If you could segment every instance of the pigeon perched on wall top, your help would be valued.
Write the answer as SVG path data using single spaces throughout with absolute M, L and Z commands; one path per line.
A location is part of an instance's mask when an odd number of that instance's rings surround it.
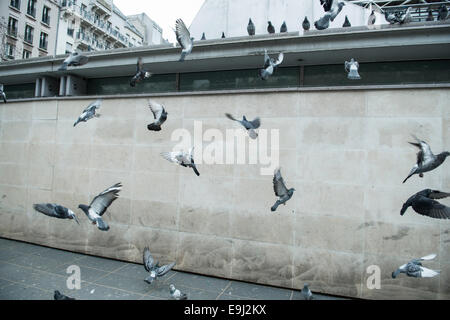
M 373 9 L 371 13 L 369 16 L 368 20 L 368 24 L 369 26 L 374 25 L 376 21 L 376 17 L 375 12 Z
M 155 264 L 152 256 L 148 247 L 146 247 L 145 249 L 144 247 L 143 258 L 143 262 L 145 270 L 151 274 L 144 280 L 144 281 L 150 284 L 156 279 L 165 275 L 172 269 L 175 264 L 175 262 L 160 267 L 158 262 Z
M 255 27 L 254 23 L 252 22 L 251 18 L 249 18 L 249 22 L 247 28 L 248 35 L 252 36 L 255 35 L 256 30 Z
M 279 168 L 275 170 L 273 180 L 273 186 L 275 194 L 279 198 L 271 208 L 271 211 L 276 211 L 279 205 L 283 204 L 286 205 L 286 203 L 292 196 L 295 190 L 294 188 L 288 189 L 287 188 L 282 177 L 280 172 L 280 168 Z
M 437 219 L 450 219 L 450 207 L 444 205 L 433 199 L 442 199 L 450 196 L 450 193 L 443 192 L 436 190 L 426 189 L 417 193 L 409 198 L 403 205 L 400 214 L 403 216 L 407 209 L 411 206 L 414 211 L 422 215 Z
M 186 294 L 182 292 L 178 289 L 177 290 L 173 284 L 170 284 L 169 287 L 170 294 L 173 299 L 178 300 L 187 300 L 187 294 Z
M 313 295 L 310 289 L 309 288 L 309 284 L 307 283 L 305 283 L 303 289 L 302 288 L 301 293 L 304 298 L 304 300 L 311 300 L 313 299 Z
M 450 152 L 445 151 L 437 155 L 433 154 L 429 145 L 424 141 L 418 139 L 417 137 L 413 136 L 416 142 L 408 142 L 412 145 L 420 149 L 420 150 L 417 154 L 417 162 L 411 170 L 409 174 L 403 182 L 404 184 L 412 175 L 417 174 L 422 178 L 424 173 L 432 170 L 440 166 L 446 159 L 446 157 L 450 156 Z
M 410 23 L 412 19 L 411 13 L 412 11 L 412 7 L 409 7 L 404 14 L 401 15 L 399 20 L 400 24 L 403 24 Z
M 242 120 L 235 119 L 231 114 L 227 113 L 225 113 L 226 117 L 230 119 L 231 120 L 239 122 L 247 131 L 249 135 L 252 139 L 256 139 L 258 136 L 257 132 L 255 130 L 259 128 L 261 124 L 260 118 L 258 117 L 256 118 L 252 121 L 248 121 L 244 115 Z
M 279 55 L 277 60 L 276 60 L 272 58 L 268 55 L 267 50 L 265 50 L 264 59 L 264 63 L 263 68 L 259 70 L 259 75 L 262 80 L 267 80 L 273 73 L 275 69 L 276 68 L 283 62 L 284 58 L 284 54 L 281 52 Z
M 7 102 L 6 93 L 4 91 L 4 85 L 2 84 L 0 84 L 0 96 L 4 102 L 5 103 Z
M 153 131 L 160 131 L 161 129 L 161 125 L 167 120 L 167 116 L 168 114 L 165 109 L 163 105 L 159 104 L 154 101 L 149 100 L 148 103 L 149 103 L 149 107 L 151 111 L 153 114 L 155 121 L 147 126 L 148 130 Z
M 206 37 L 204 31 L 202 34 L 201 40 L 206 40 Z
M 182 49 L 181 55 L 179 61 L 184 61 L 186 56 L 192 52 L 194 42 L 194 38 L 191 37 L 188 29 L 184 23 L 182 19 L 177 19 L 176 22 L 176 28 L 175 30 L 176 38 L 178 42 Z
M 143 62 L 141 57 L 139 57 L 137 61 L 137 66 L 136 73 L 130 81 L 130 85 L 131 87 L 135 87 L 136 83 L 138 83 L 152 76 L 152 73 L 149 72 L 144 70 L 143 67 Z
M 344 27 L 351 27 L 351 24 L 349 20 L 347 15 L 345 16 L 345 20 L 343 26 Z
M 81 66 L 87 63 L 89 59 L 88 57 L 80 54 L 81 53 L 76 52 L 72 52 L 63 62 L 58 71 L 62 71 L 67 70 L 67 67 L 70 66 Z
M 223 31 L 221 37 L 222 39 L 226 38 L 225 35 L 225 33 Z
M 352 58 L 351 59 L 348 63 L 348 61 L 345 61 L 345 70 L 347 71 L 348 75 L 348 79 L 353 80 L 361 79 L 361 78 L 358 72 L 359 68 L 359 63 Z
M 396 278 L 400 273 L 405 273 L 409 277 L 423 278 L 428 277 L 434 277 L 440 274 L 440 270 L 433 270 L 426 268 L 422 266 L 422 261 L 428 261 L 432 260 L 436 258 L 436 254 L 431 254 L 429 255 L 418 259 L 414 259 L 407 263 L 401 266 L 395 271 L 392 274 L 392 278 Z
M 271 34 L 275 33 L 275 29 L 271 22 L 272 21 L 268 21 L 268 25 L 267 30 L 269 34 Z
M 448 17 L 448 10 L 445 4 L 442 4 L 440 7 L 438 14 L 437 20 L 446 20 Z
M 54 300 L 77 300 L 74 298 L 72 298 L 62 294 L 57 290 L 55 290 L 54 293 Z
M 40 204 L 34 204 L 33 207 L 35 210 L 48 216 L 53 217 L 60 219 L 74 219 L 79 225 L 79 222 L 74 212 L 71 210 L 67 208 L 57 204 L 53 203 L 42 203 Z
M 118 183 L 105 190 L 95 197 L 92 201 L 89 206 L 82 204 L 79 205 L 79 207 L 86 215 L 93 224 L 97 225 L 98 229 L 102 231 L 108 231 L 110 228 L 105 221 L 101 218 L 111 204 L 118 198 L 118 194 L 121 190 L 122 186 L 121 183 Z
M 428 15 L 426 21 L 434 21 L 434 18 L 433 13 L 431 9 L 428 9 Z
M 285 21 L 284 21 L 280 28 L 280 33 L 284 33 L 288 32 L 287 26 Z
M 87 108 L 83 110 L 82 114 L 78 117 L 77 121 L 73 124 L 74 128 L 79 122 L 86 122 L 94 117 L 100 117 L 101 115 L 96 113 L 96 110 L 100 108 L 102 103 L 102 99 L 99 99 L 89 104 Z
M 193 153 L 194 147 L 192 147 L 189 151 L 188 153 L 182 151 L 166 152 L 161 153 L 161 156 L 165 159 L 169 161 L 180 165 L 184 167 L 188 167 L 192 168 L 196 175 L 200 177 L 200 174 L 197 169 L 193 158 Z
M 310 28 L 310 23 L 306 16 L 305 17 L 305 18 L 302 23 L 302 28 L 306 31 L 308 31 Z

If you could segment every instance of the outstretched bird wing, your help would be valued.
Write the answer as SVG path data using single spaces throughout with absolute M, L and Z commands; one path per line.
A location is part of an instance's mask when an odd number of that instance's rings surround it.
M 433 158 L 433 154 L 429 145 L 424 141 L 420 140 L 415 136 L 413 134 L 414 139 L 418 142 L 409 142 L 410 144 L 415 146 L 420 149 L 419 153 L 417 155 L 417 159 L 418 163 L 423 161 L 427 162 L 432 160 Z
M 267 52 L 267 50 L 265 50 L 264 59 L 264 65 L 263 67 L 264 69 L 270 66 L 270 58 Z
M 176 152 L 165 152 L 161 153 L 161 156 L 165 159 L 169 161 L 174 163 L 181 164 L 183 159 L 183 153 L 178 151 Z
M 162 114 L 164 109 L 163 106 L 153 101 L 149 100 L 148 103 L 149 103 L 149 107 L 153 114 L 154 115 L 154 119 L 158 119 L 160 118 Z
M 249 121 L 249 122 L 253 127 L 255 129 L 259 128 L 261 124 L 260 118 L 258 117 L 256 118 L 252 121 Z
M 276 196 L 281 197 L 286 196 L 284 195 L 288 194 L 288 190 L 286 187 L 283 179 L 280 172 L 280 169 L 276 169 L 273 179 L 273 186 Z
M 433 191 L 429 194 L 429 198 L 434 199 L 442 199 L 450 196 L 450 193 L 447 193 L 436 190 L 431 190 Z
M 283 61 L 284 59 L 284 54 L 282 51 L 279 55 L 277 60 L 275 61 L 274 66 L 275 67 L 279 66 Z
M 57 204 L 47 203 L 43 203 L 41 204 L 34 204 L 33 207 L 35 210 L 48 216 L 54 217 L 58 217 L 60 216 L 56 211 Z
M 436 276 L 440 274 L 440 271 L 437 271 L 429 269 L 424 267 L 420 267 L 421 273 L 421 277 L 432 277 Z
M 450 219 L 450 208 L 442 204 L 437 201 L 424 197 L 420 197 L 414 201 L 413 205 L 413 209 L 418 213 L 422 215 L 428 216 L 432 218 L 441 219 Z
M 190 33 L 188 29 L 182 19 L 177 19 L 176 22 L 176 27 L 175 31 L 177 40 L 180 45 L 183 49 L 187 48 L 191 44 Z
M 95 110 L 100 108 L 102 101 L 103 100 L 99 99 L 95 101 L 90 103 L 83 112 L 94 112 Z
M 166 274 L 171 270 L 176 263 L 174 261 L 173 263 L 166 265 L 160 267 L 155 270 L 156 273 L 158 277 L 164 276 Z
M 320 2 L 326 12 L 331 10 L 332 5 L 334 0 L 320 0 Z
M 105 190 L 94 198 L 91 203 L 90 206 L 98 215 L 102 216 L 107 209 L 112 203 L 114 201 L 118 198 L 118 194 L 120 191 L 122 187 L 121 183 L 118 183 Z
M 143 255 L 143 263 L 145 268 L 147 272 L 149 272 L 153 269 L 154 265 L 154 260 L 152 256 L 148 247 L 145 247 Z

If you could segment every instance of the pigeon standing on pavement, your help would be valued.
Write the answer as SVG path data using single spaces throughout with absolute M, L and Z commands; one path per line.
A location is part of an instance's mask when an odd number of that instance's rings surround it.
M 99 99 L 89 104 L 89 106 L 85 109 L 84 109 L 82 113 L 74 124 L 74 128 L 78 123 L 82 122 L 86 122 L 94 117 L 100 117 L 100 114 L 96 114 L 96 110 L 100 108 L 102 103 L 102 99 Z
M 450 156 L 450 152 L 445 151 L 437 155 L 433 154 L 429 145 L 424 141 L 418 139 L 417 137 L 413 136 L 416 142 L 408 142 L 412 145 L 420 149 L 420 150 L 417 154 L 417 162 L 411 170 L 409 174 L 403 182 L 404 184 L 412 175 L 417 174 L 422 178 L 424 173 L 432 170 L 440 166 L 446 159 L 446 157 Z
M 161 129 L 161 125 L 167 120 L 167 116 L 168 114 L 165 109 L 164 106 L 153 101 L 149 100 L 148 103 L 149 103 L 149 107 L 151 111 L 153 114 L 155 121 L 147 126 L 148 130 L 153 131 L 160 131 Z
M 143 62 L 141 57 L 139 57 L 137 61 L 137 68 L 136 73 L 130 81 L 130 85 L 131 87 L 135 87 L 136 83 L 138 83 L 145 79 L 146 79 L 152 76 L 152 74 L 151 73 L 144 70 L 143 67 Z
M 311 290 L 309 288 L 309 284 L 307 283 L 305 283 L 303 289 L 301 291 L 302 296 L 303 294 L 304 300 L 312 300 L 313 298 L 313 296 Z
M 275 194 L 279 198 L 271 208 L 271 211 L 276 211 L 277 207 L 282 204 L 286 205 L 286 203 L 292 196 L 295 190 L 294 188 L 288 189 L 287 188 L 282 177 L 280 172 L 280 168 L 279 168 L 275 170 L 275 171 L 273 179 L 273 186 Z
M 33 208 L 37 211 L 51 217 L 55 217 L 59 219 L 74 219 L 79 225 L 79 222 L 74 212 L 71 210 L 67 208 L 57 204 L 53 203 L 42 203 L 40 204 L 35 204 L 34 203 Z
M 448 16 L 448 10 L 445 4 L 442 4 L 439 10 L 437 20 L 446 20 Z
M 5 103 L 7 102 L 6 95 L 6 93 L 4 91 L 4 85 L 2 84 L 0 84 L 0 95 L 2 99 L 4 102 Z
M 269 34 L 271 34 L 275 33 L 275 29 L 271 22 L 272 21 L 268 21 L 268 25 L 267 30 Z
M 352 80 L 356 80 L 361 79 L 361 78 L 358 72 L 359 67 L 359 63 L 352 58 L 351 59 L 348 63 L 348 61 L 345 61 L 345 70 L 347 71 L 348 75 L 348 79 Z
M 308 31 L 310 28 L 310 23 L 306 16 L 305 17 L 305 18 L 302 23 L 302 28 L 306 31 Z
M 173 284 L 170 284 L 169 287 L 170 294 L 173 299 L 178 300 L 187 300 L 187 294 L 182 292 L 178 289 L 177 290 Z
M 351 27 L 351 24 L 349 20 L 347 15 L 345 16 L 345 20 L 343 26 L 344 27 Z
M 259 75 L 262 80 L 267 80 L 273 73 L 275 69 L 276 68 L 282 63 L 284 58 L 284 54 L 281 52 L 279 55 L 277 60 L 270 58 L 267 52 L 267 50 L 265 50 L 264 59 L 264 64 L 263 68 L 259 70 Z
M 414 259 L 407 263 L 399 267 L 396 271 L 392 272 L 392 278 L 396 278 L 400 273 L 405 273 L 409 277 L 423 278 L 428 277 L 434 277 L 440 274 L 440 270 L 433 270 L 426 268 L 422 266 L 422 261 L 427 261 L 432 260 L 436 258 L 436 254 L 431 254 L 429 255 L 418 259 Z
M 442 199 L 450 196 L 450 193 L 441 192 L 437 190 L 426 189 L 417 193 L 409 198 L 403 205 L 400 214 L 403 216 L 407 209 L 411 206 L 414 211 L 422 215 L 437 219 L 450 219 L 450 207 L 444 205 L 433 199 Z
M 255 27 L 254 23 L 252 22 L 251 18 L 249 18 L 249 22 L 247 28 L 248 35 L 252 36 L 255 35 L 256 30 Z
M 57 290 L 55 290 L 54 293 L 54 300 L 75 300 L 77 299 L 73 298 L 66 296 L 62 294 Z
M 89 59 L 87 56 L 82 55 L 77 52 L 73 52 L 64 60 L 58 71 L 63 71 L 67 70 L 67 67 L 70 66 L 81 66 L 87 63 Z
M 258 117 L 256 118 L 252 121 L 248 121 L 244 115 L 242 120 L 235 119 L 231 114 L 227 113 L 226 112 L 225 116 L 231 120 L 239 122 L 247 131 L 251 139 L 255 139 L 259 136 L 255 130 L 259 128 L 261 124 L 260 118 Z
M 368 24 L 369 26 L 374 25 L 376 21 L 376 17 L 375 12 L 373 9 L 368 19 Z
M 200 177 L 200 174 L 196 167 L 193 157 L 193 153 L 194 147 L 193 147 L 189 150 L 188 154 L 182 151 L 166 152 L 161 153 L 161 156 L 165 159 L 169 161 L 180 165 L 184 167 L 188 167 L 192 168 L 196 175 Z
M 287 26 L 285 21 L 284 21 L 280 28 L 280 33 L 284 33 L 288 32 Z
M 121 190 L 122 186 L 121 183 L 118 183 L 105 190 L 95 197 L 92 201 L 89 206 L 82 204 L 79 205 L 79 207 L 86 215 L 89 219 L 95 225 L 102 231 L 108 231 L 110 228 L 105 221 L 101 218 L 111 204 L 118 198 L 118 194 Z
M 145 249 L 144 247 L 143 258 L 143 262 L 145 270 L 151 274 L 144 280 L 144 281 L 150 284 L 156 279 L 165 275 L 172 269 L 175 264 L 175 262 L 160 267 L 158 262 L 155 264 L 152 256 L 148 247 L 146 247 Z
M 176 22 L 176 28 L 175 30 L 176 38 L 178 42 L 182 49 L 181 55 L 179 61 L 184 61 L 186 56 L 192 52 L 194 42 L 194 38 L 191 37 L 188 29 L 184 23 L 182 19 L 177 19 Z

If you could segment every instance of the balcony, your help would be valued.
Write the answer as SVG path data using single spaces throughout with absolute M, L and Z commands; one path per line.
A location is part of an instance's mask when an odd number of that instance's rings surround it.
M 91 25 L 94 25 L 94 16 L 90 13 L 80 8 L 79 13 L 82 19 L 82 21 L 87 22 Z
M 107 17 L 111 16 L 112 7 L 111 4 L 108 3 L 108 1 L 102 0 L 91 0 L 90 2 L 90 6 L 91 4 L 93 10 L 95 10 L 98 14 L 102 15 L 106 15 Z

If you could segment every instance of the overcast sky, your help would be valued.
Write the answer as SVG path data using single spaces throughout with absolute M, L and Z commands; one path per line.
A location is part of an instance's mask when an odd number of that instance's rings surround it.
M 172 28 L 175 28 L 175 23 L 176 19 L 181 18 L 189 28 L 192 21 L 205 0 L 113 0 L 114 4 L 126 15 L 138 14 L 144 12 L 163 29 L 163 37 L 173 43 L 177 42 Z

